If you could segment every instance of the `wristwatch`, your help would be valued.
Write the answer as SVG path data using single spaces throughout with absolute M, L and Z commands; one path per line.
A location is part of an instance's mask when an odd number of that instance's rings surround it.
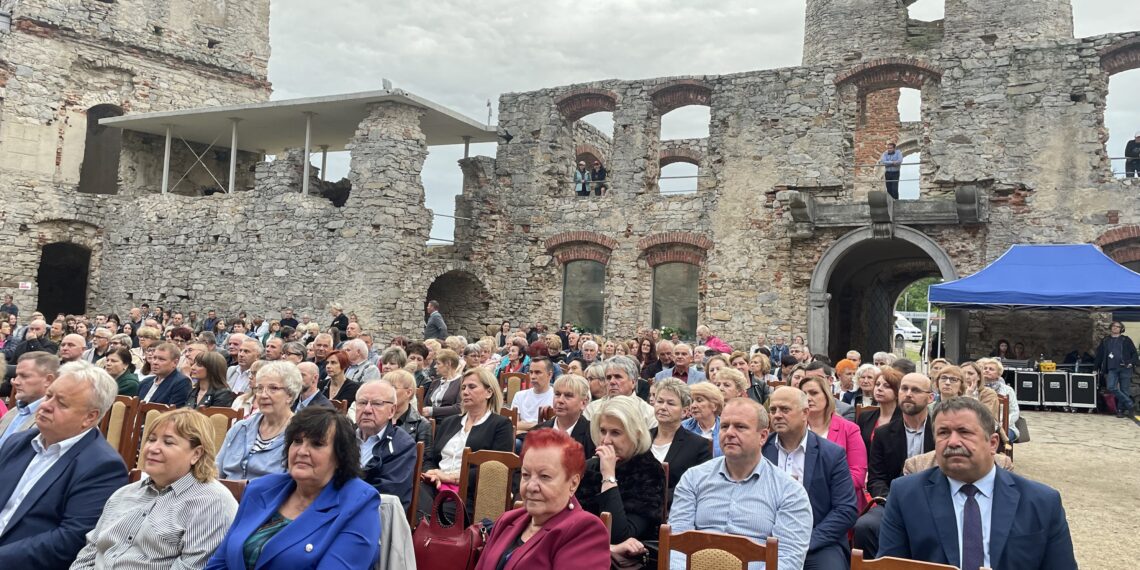
M 611 483 L 615 485 L 619 484 L 616 478 L 617 477 L 610 477 L 602 480 L 603 484 L 607 483 Z

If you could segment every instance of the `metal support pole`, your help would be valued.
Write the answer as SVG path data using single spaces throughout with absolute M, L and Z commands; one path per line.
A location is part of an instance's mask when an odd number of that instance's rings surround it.
M 462 138 L 464 141 L 464 159 L 469 158 L 469 152 L 470 146 L 471 136 L 463 136 Z
M 228 188 L 227 192 L 232 194 L 235 190 L 236 167 L 238 148 L 238 133 L 237 128 L 240 118 L 231 118 L 231 147 L 229 169 L 229 175 Z
M 165 144 L 163 168 L 162 189 L 161 188 L 162 194 L 167 194 L 169 187 L 170 166 L 172 145 L 172 129 L 171 125 L 165 125 Z
M 306 195 L 309 193 L 310 159 L 311 141 L 311 120 L 314 113 L 310 112 L 304 113 L 306 118 L 305 125 L 305 132 L 303 178 L 302 193 Z
M 326 180 L 327 156 L 328 150 L 328 145 L 320 145 L 321 150 L 322 152 L 320 174 L 320 178 L 321 182 L 325 182 Z

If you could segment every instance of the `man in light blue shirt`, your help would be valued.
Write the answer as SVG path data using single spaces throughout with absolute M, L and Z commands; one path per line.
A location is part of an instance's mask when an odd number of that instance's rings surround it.
M 888 193 L 895 200 L 899 199 L 898 184 L 903 160 L 903 156 L 894 143 L 888 143 L 887 150 L 883 153 L 879 164 L 885 165 L 885 173 L 886 189 Z
M 728 402 L 721 416 L 720 444 L 724 455 L 689 469 L 680 480 L 675 491 L 668 521 L 673 533 L 695 530 L 717 532 L 743 536 L 761 542 L 772 536 L 779 540 L 779 568 L 798 569 L 803 567 L 813 528 L 813 515 L 808 495 L 803 486 L 790 476 L 763 458 L 762 447 L 768 436 L 768 414 L 761 405 L 747 398 L 734 398 Z M 677 570 L 686 568 L 683 554 L 672 553 L 671 568 Z M 750 562 L 749 570 L 764 569 L 763 562 Z
M 60 364 L 59 358 L 55 355 L 45 352 L 35 351 L 26 353 L 19 358 L 16 368 L 16 374 L 12 381 L 12 386 L 17 402 L 17 407 L 8 411 L 0 421 L 0 447 L 12 436 L 34 426 L 35 415 L 49 386 L 56 377 Z

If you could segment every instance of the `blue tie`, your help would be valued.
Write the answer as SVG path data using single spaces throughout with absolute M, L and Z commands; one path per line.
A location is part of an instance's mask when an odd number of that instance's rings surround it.
M 975 496 L 980 490 L 972 484 L 967 484 L 960 489 L 967 497 L 964 508 L 962 521 L 962 570 L 978 570 L 984 563 L 984 550 L 981 515 L 979 506 Z

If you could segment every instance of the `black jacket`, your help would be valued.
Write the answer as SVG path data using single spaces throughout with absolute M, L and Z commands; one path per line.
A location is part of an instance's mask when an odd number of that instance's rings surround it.
M 237 396 L 226 387 L 220 387 L 207 393 L 207 394 L 200 404 L 197 399 L 199 394 L 197 389 L 192 389 L 187 400 L 186 406 L 194 409 L 210 407 L 230 407 Z
M 1113 356 L 1119 359 L 1120 367 L 1126 367 L 1130 365 L 1135 366 L 1138 362 L 1137 348 L 1131 338 L 1125 335 L 1121 335 L 1122 343 L 1122 354 Z M 1103 373 L 1108 372 L 1110 359 L 1108 357 L 1109 351 L 1107 347 L 1110 337 L 1105 337 L 1097 347 L 1095 358 L 1095 363 L 1099 371 Z
M 652 453 L 648 451 L 617 464 L 615 471 L 618 486 L 605 492 L 600 492 L 602 484 L 599 459 L 595 457 L 587 461 L 585 473 L 576 495 L 584 510 L 596 514 L 609 511 L 612 515 L 611 544 L 618 544 L 632 537 L 641 540 L 655 540 L 659 533 L 658 528 L 661 522 L 665 489 L 664 472 Z
M 414 407 L 409 406 L 408 411 L 396 419 L 395 425 L 402 429 L 411 436 L 414 441 L 425 443 L 425 459 L 431 455 L 433 451 L 433 436 L 430 421 L 419 414 Z
M 510 419 L 493 412 L 485 422 L 472 428 L 467 438 L 465 447 L 473 452 L 484 450 L 514 452 L 514 429 Z M 442 459 L 442 451 L 448 442 L 459 433 L 463 426 L 464 415 L 454 415 L 442 420 L 436 427 L 435 445 L 432 447 L 430 456 L 425 452 L 423 471 L 439 468 L 439 464 Z M 468 521 L 473 517 L 475 491 L 477 487 L 478 469 L 473 467 L 469 471 L 469 481 L 467 497 L 464 498 Z M 421 494 L 421 503 L 426 500 L 428 509 L 435 495 L 432 490 L 425 496 Z
M 665 462 L 669 464 L 669 486 L 670 490 L 674 489 L 682 476 L 688 469 L 712 459 L 712 449 L 709 445 L 710 441 L 682 427 L 677 430 L 674 436 L 673 441 L 665 458 Z M 650 433 L 651 440 L 657 438 L 658 428 L 651 428 Z
M 1125 153 L 1125 157 L 1129 159 L 1140 159 L 1140 144 L 1135 140 L 1130 140 L 1126 145 Z
M 869 457 L 867 490 L 872 497 L 888 497 L 891 482 L 902 476 L 904 464 L 907 458 L 907 446 L 905 425 L 902 419 L 901 409 L 895 418 L 887 424 L 875 430 Z M 930 415 L 926 419 L 923 448 L 924 453 L 934 450 L 934 439 Z
M 583 416 L 580 416 L 570 435 L 574 440 L 579 442 L 583 447 L 586 460 L 594 457 L 596 450 L 591 434 L 590 421 Z M 536 425 L 534 429 L 547 428 L 553 428 L 556 417 Z

